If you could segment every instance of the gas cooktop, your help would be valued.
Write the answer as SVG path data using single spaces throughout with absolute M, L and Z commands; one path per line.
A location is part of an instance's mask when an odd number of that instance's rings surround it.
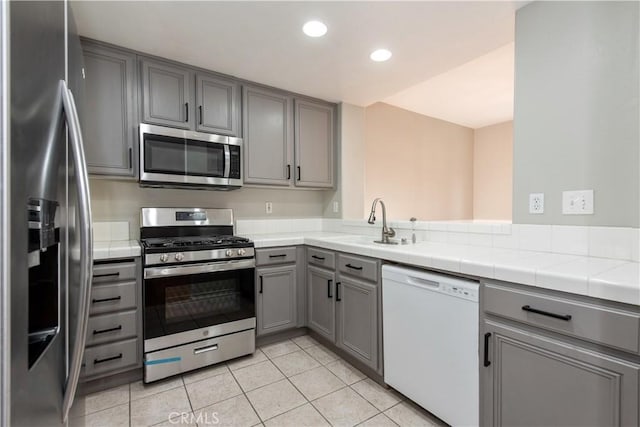
M 155 238 L 141 239 L 145 250 L 155 252 L 180 250 L 182 251 L 225 248 L 247 247 L 253 245 L 249 239 L 241 237 L 229 235 L 221 235 L 217 236 L 201 236 L 179 237 Z

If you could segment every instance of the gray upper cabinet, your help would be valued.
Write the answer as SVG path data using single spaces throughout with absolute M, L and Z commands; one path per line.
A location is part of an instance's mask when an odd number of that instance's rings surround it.
M 296 186 L 326 188 L 332 187 L 334 180 L 333 162 L 334 150 L 334 118 L 335 110 L 334 105 L 304 100 L 295 99 L 295 136 Z
M 189 69 L 150 59 L 142 58 L 142 98 L 143 120 L 148 123 L 187 129 L 193 129 L 194 117 L 193 87 L 194 73 Z
M 348 278 L 341 275 L 336 286 L 337 334 L 337 345 L 376 371 L 378 367 L 378 305 L 377 286 L 360 280 Z
M 243 106 L 242 110 L 243 124 L 244 154 L 244 183 L 286 186 L 290 185 L 292 173 L 293 139 L 292 101 L 290 96 L 282 93 L 249 86 L 243 86 Z
M 137 124 L 138 120 L 137 99 L 136 55 L 130 52 L 108 47 L 83 40 L 82 44 L 85 74 L 85 106 L 83 128 L 86 158 L 89 173 L 119 176 L 136 176 L 135 159 L 137 153 L 134 149 L 137 138 Z
M 638 410 L 640 366 L 636 364 L 517 328 L 486 319 L 484 325 L 488 346 L 487 360 L 490 364 L 482 369 L 484 426 L 639 426 Z
M 234 81 L 203 73 L 196 73 L 196 97 L 197 113 L 196 130 L 203 132 L 208 132 L 238 137 L 240 129 L 239 117 L 240 95 L 239 85 Z
M 307 270 L 308 318 L 308 327 L 332 342 L 335 340 L 335 303 L 334 299 L 335 285 L 335 274 L 334 272 L 311 266 L 308 266 Z
M 257 318 L 257 335 L 260 335 L 296 327 L 297 325 L 297 293 L 296 264 L 276 267 L 262 267 L 257 269 L 256 273 L 258 277 Z

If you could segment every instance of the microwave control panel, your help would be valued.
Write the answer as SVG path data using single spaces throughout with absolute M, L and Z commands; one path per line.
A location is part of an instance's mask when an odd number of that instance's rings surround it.
M 229 146 L 230 152 L 230 161 L 229 178 L 234 179 L 241 179 L 241 165 L 240 146 Z

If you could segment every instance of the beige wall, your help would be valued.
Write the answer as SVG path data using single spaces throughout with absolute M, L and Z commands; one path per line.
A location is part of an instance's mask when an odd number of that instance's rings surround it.
M 94 221 L 129 220 L 132 237 L 138 238 L 140 207 L 195 207 L 233 208 L 236 218 L 279 218 L 322 217 L 324 205 L 324 191 L 316 190 L 291 190 L 252 188 L 246 187 L 228 192 L 218 191 L 150 188 L 141 188 L 137 182 L 90 179 L 92 214 Z M 265 215 L 265 201 L 273 202 L 273 214 Z
M 474 130 L 473 183 L 473 218 L 484 220 L 511 220 L 512 216 L 513 149 L 513 121 L 506 122 Z
M 365 159 L 364 202 L 366 211 L 375 197 L 382 197 L 386 204 L 389 218 L 405 220 L 413 216 L 421 220 L 446 220 L 473 219 L 473 130 L 462 126 L 418 114 L 382 103 L 377 103 L 365 108 Z M 344 169 L 344 181 L 350 179 L 350 172 Z M 344 198 L 351 197 L 345 193 Z

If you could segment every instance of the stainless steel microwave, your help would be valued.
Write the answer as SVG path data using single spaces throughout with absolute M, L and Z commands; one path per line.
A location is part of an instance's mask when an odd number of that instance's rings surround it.
M 219 135 L 203 133 L 145 124 L 140 124 L 140 184 L 144 186 L 190 188 L 228 190 L 240 188 L 243 184 L 242 173 L 242 139 Z

